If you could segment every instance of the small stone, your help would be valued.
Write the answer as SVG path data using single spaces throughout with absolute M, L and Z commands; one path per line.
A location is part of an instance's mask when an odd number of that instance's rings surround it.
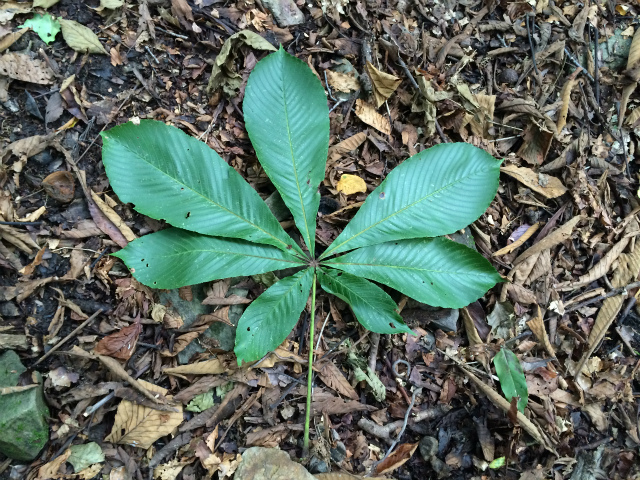
M 303 466 L 291 460 L 287 453 L 275 448 L 251 447 L 242 454 L 242 460 L 238 468 L 235 473 L 234 480 L 316 480 Z
M 310 461 L 308 467 L 310 472 L 314 474 L 325 473 L 329 473 L 329 467 L 326 462 L 322 460 L 315 456 L 313 456 Z
M 288 26 L 300 24 L 305 21 L 304 15 L 293 0 L 263 0 L 263 5 L 267 7 L 272 13 L 279 27 L 283 28 Z
M 347 452 L 345 445 L 341 441 L 336 442 L 336 447 L 330 449 L 331 458 L 333 462 L 338 463 L 342 462 L 346 458 Z
M 430 436 L 426 436 L 422 438 L 419 444 L 419 451 L 424 460 L 428 462 L 433 457 L 437 454 L 439 444 L 437 439 Z
M 54 158 L 49 151 L 50 150 L 46 150 L 46 149 L 30 158 L 39 164 L 42 165 L 47 165 L 52 162 Z
M 443 461 L 437 457 L 433 456 L 430 461 L 432 469 L 436 472 L 438 479 L 449 478 L 451 474 L 451 468 Z
M 10 458 L 21 461 L 30 461 L 36 458 L 49 439 L 49 430 L 47 422 L 49 412 L 44 400 L 41 384 L 37 386 L 29 389 L 0 395 L 0 453 Z M 0 387 L 13 387 L 17 385 L 20 374 L 26 370 L 15 352 L 8 351 L 0 357 Z
M 517 83 L 519 76 L 516 70 L 508 68 L 501 72 L 498 79 L 499 83 L 504 83 L 510 85 L 514 85 Z

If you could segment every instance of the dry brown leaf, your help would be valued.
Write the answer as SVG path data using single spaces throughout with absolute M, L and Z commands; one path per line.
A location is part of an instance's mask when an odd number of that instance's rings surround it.
M 186 0 L 171 0 L 171 12 L 183 25 L 187 26 L 193 22 L 194 22 L 194 18 L 191 7 Z
M 356 100 L 356 114 L 360 120 L 381 132 L 387 135 L 391 135 L 391 127 L 388 120 L 376 111 L 374 107 L 360 99 Z
M 318 362 L 317 366 L 317 373 L 322 381 L 330 388 L 334 390 L 338 393 L 356 401 L 359 397 L 357 393 L 337 366 L 331 361 L 331 360 Z
M 629 70 L 640 67 L 640 28 L 637 28 L 633 37 L 630 48 L 627 63 L 626 69 Z
M 124 360 L 128 360 L 135 350 L 138 338 L 142 330 L 142 324 L 137 321 L 132 324 L 117 331 L 101 339 L 97 344 L 94 351 L 99 354 L 117 358 Z
M 381 71 L 375 68 L 371 63 L 367 61 L 366 68 L 368 74 L 372 81 L 373 93 L 376 104 L 376 107 L 379 107 L 393 94 L 400 84 L 402 80 L 395 76 Z
M 42 262 L 42 258 L 46 250 L 46 247 L 42 247 L 37 253 L 33 261 L 29 264 L 22 268 L 19 272 L 20 273 L 26 276 L 30 276 L 38 265 Z
M 112 443 L 125 444 L 145 449 L 150 448 L 153 443 L 163 436 L 171 434 L 183 421 L 182 405 L 176 405 L 177 412 L 161 411 L 133 403 L 124 399 L 118 406 L 112 431 L 104 440 Z M 168 390 L 144 381 L 139 380 L 146 390 L 165 396 Z
M 562 195 L 567 192 L 567 189 L 558 178 L 544 174 L 535 172 L 531 169 L 524 167 L 518 167 L 514 165 L 508 165 L 500 168 L 501 172 L 506 173 L 534 191 L 541 194 L 548 199 L 555 198 Z
M 493 124 L 496 95 L 475 94 L 474 99 L 477 105 L 476 110 L 469 120 L 469 124 L 474 135 L 486 139 L 490 138 L 489 129 Z
M 322 412 L 331 415 L 340 415 L 360 411 L 374 411 L 378 409 L 377 407 L 370 405 L 366 405 L 354 400 L 347 401 L 337 397 L 331 397 L 312 401 L 312 410 L 319 413 Z
M 514 303 L 516 302 L 522 305 L 526 305 L 535 304 L 537 301 L 536 295 L 530 290 L 520 285 L 514 283 L 510 283 L 506 285 L 506 289 L 509 296 Z
M 15 286 L 0 286 L 0 301 L 6 301 L 14 299 L 19 303 L 30 296 L 36 289 L 53 281 L 55 277 L 47 277 L 49 278 L 37 279 L 19 283 Z
M 529 227 L 523 235 L 511 244 L 506 246 L 491 255 L 493 256 L 499 256 L 504 255 L 510 253 L 517 248 L 523 244 L 537 231 L 539 227 L 539 223 L 535 223 L 535 224 Z
M 203 305 L 229 305 L 246 304 L 251 303 L 252 300 L 233 294 L 227 297 L 223 296 L 215 296 L 215 293 L 206 297 L 202 302 Z
M 551 146 L 552 141 L 554 137 L 554 133 L 538 126 L 537 124 L 531 123 L 526 128 L 524 134 L 523 143 L 516 154 L 528 163 L 534 165 L 541 165 L 544 161 Z
M 637 86 L 637 82 L 633 82 L 624 86 L 621 97 L 620 104 L 620 115 L 618 124 L 619 128 L 623 125 L 625 118 L 628 102 L 631 95 L 635 90 Z M 637 111 L 639 109 L 635 108 L 637 109 L 633 111 Z
M 484 343 L 481 338 L 476 327 L 470 312 L 468 310 L 465 306 L 460 312 L 462 316 L 465 330 L 471 347 L 472 346 Z
M 153 476 L 154 480 L 174 480 L 179 474 L 185 466 L 191 464 L 193 461 L 179 461 L 178 459 L 174 459 L 169 462 L 158 466 L 153 470 Z
M 59 473 L 60 467 L 65 463 L 72 453 L 70 449 L 67 449 L 64 453 L 53 460 L 40 467 L 38 470 L 37 480 L 44 480 L 61 478 L 66 475 Z
M 181 299 L 189 302 L 193 300 L 193 295 L 192 291 L 191 286 L 183 286 L 178 289 L 179 295 Z
M 101 463 L 97 463 L 88 467 L 77 473 L 69 476 L 74 480 L 90 480 L 94 478 L 99 474 L 102 469 L 103 465 Z
M 336 187 L 337 191 L 345 195 L 349 195 L 357 193 L 363 193 L 367 191 L 367 187 L 365 181 L 360 177 L 356 175 L 343 174 L 337 184 Z
M 569 104 L 571 100 L 570 95 L 571 97 L 572 90 L 576 82 L 576 77 L 582 69 L 579 67 L 568 77 L 563 88 L 561 92 L 562 105 L 559 111 L 557 123 L 557 132 L 559 135 L 566 124 L 566 122 L 569 108 Z
M 390 455 L 376 466 L 375 470 L 377 474 L 386 474 L 398 468 L 408 461 L 414 453 L 420 442 L 415 443 L 407 443 L 399 445 Z
M 290 426 L 285 424 L 279 424 L 279 425 L 248 433 L 246 437 L 246 446 L 256 446 L 270 448 L 278 447 L 290 432 Z
M 358 148 L 366 140 L 367 136 L 367 132 L 366 131 L 360 132 L 348 138 L 329 148 L 329 158 L 333 155 L 343 155 L 348 153 Z
M 12 79 L 27 82 L 45 85 L 53 83 L 55 77 L 52 71 L 44 61 L 37 59 L 33 59 L 27 54 L 14 52 L 10 52 L 3 55 L 0 59 L 0 74 Z
M 171 375 L 213 375 L 228 372 L 235 370 L 237 364 L 233 355 L 228 356 L 222 356 L 209 360 L 192 364 L 187 364 L 163 369 L 163 373 Z
M 28 28 L 23 28 L 16 32 L 9 33 L 9 34 L 1 38 L 0 39 L 0 53 L 3 52 L 18 40 L 26 33 L 32 29 Z
M 14 245 L 19 249 L 26 253 L 31 254 L 33 248 L 39 249 L 40 248 L 37 244 L 26 231 L 21 231 L 18 229 L 8 225 L 0 225 L 0 238 Z
M 42 185 L 47 195 L 56 200 L 63 203 L 68 203 L 72 201 L 74 197 L 75 189 L 74 177 L 69 171 L 58 171 L 50 174 L 42 181 Z
M 359 90 L 360 89 L 360 85 L 357 79 L 350 75 L 330 70 L 325 70 L 327 76 L 327 80 L 331 88 L 341 92 L 348 93 Z
M 527 323 L 527 324 L 536 337 L 542 344 L 546 351 L 553 357 L 555 357 L 555 351 L 550 341 L 547 333 L 545 327 L 540 307 L 536 304 L 536 313 Z
M 551 248 L 560 243 L 568 239 L 571 235 L 574 228 L 582 218 L 579 214 L 570 220 L 535 244 L 524 252 L 513 261 L 513 265 L 517 265 L 530 256 Z
M 630 238 L 626 237 L 621 239 L 618 243 L 614 244 L 612 248 L 604 255 L 598 263 L 591 268 L 591 270 L 574 282 L 568 282 L 564 284 L 557 285 L 555 288 L 559 291 L 567 291 L 587 285 L 607 274 L 610 268 L 619 257 L 630 242 Z
M 91 197 L 97 206 L 102 212 L 118 229 L 122 234 L 127 241 L 130 242 L 136 239 L 137 237 L 133 232 L 113 209 L 105 202 L 92 190 L 90 190 Z
M 196 331 L 189 332 L 179 336 L 176 338 L 172 350 L 165 349 L 160 352 L 163 357 L 173 357 L 177 355 L 187 347 L 187 346 L 201 335 L 207 327 L 199 329 Z
M 626 295 L 622 294 L 611 297 L 605 299 L 598 313 L 594 324 L 589 335 L 588 340 L 589 349 L 584 354 L 575 370 L 574 374 L 578 376 L 594 351 L 598 346 L 605 335 L 609 327 L 615 319 L 621 308 Z M 615 288 L 625 287 L 629 282 L 637 278 L 640 271 L 640 248 L 637 243 L 632 252 L 628 254 L 621 254 L 618 260 L 618 266 L 615 270 L 610 284 Z

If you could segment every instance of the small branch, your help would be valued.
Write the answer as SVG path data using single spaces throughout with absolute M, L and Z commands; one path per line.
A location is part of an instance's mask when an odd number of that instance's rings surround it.
M 610 297 L 622 294 L 632 289 L 640 287 L 640 281 L 636 281 L 627 285 L 623 287 L 615 288 L 611 290 L 605 294 L 594 297 L 578 304 L 573 306 L 565 308 L 565 314 L 579 309 L 583 307 L 600 301 Z
M 376 333 L 372 333 L 370 341 L 371 341 L 371 345 L 369 354 L 368 365 L 371 371 L 375 371 L 376 364 L 378 353 L 380 338 L 380 334 Z
M 69 340 L 75 336 L 79 332 L 96 318 L 99 314 L 103 312 L 103 309 L 99 309 L 81 324 L 76 328 L 68 335 L 61 340 L 55 345 L 37 361 L 35 362 L 33 366 L 38 365 L 50 356 Z

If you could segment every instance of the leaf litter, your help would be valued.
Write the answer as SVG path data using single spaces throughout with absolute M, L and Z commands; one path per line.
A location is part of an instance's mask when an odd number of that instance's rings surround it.
M 157 293 L 135 282 L 121 262 L 108 255 L 134 238 L 163 228 L 160 222 L 145 218 L 113 196 L 101 167 L 98 131 L 137 117 L 163 120 L 208 143 L 265 197 L 273 192 L 248 143 L 241 113 L 245 81 L 256 62 L 281 41 L 289 52 L 308 63 L 326 85 L 331 116 L 331 141 L 318 224 L 318 243 L 329 245 L 375 187 L 403 159 L 436 143 L 462 140 L 505 160 L 499 191 L 487 212 L 469 228 L 472 244 L 510 280 L 463 310 L 447 328 L 427 306 L 410 304 L 401 312 L 420 339 L 397 335 L 377 338 L 357 328 L 351 311 L 340 301 L 320 299 L 317 316 L 327 320 L 316 349 L 314 451 L 307 468 L 318 475 L 354 478 L 374 470 L 401 428 L 415 388 L 421 387 L 398 447 L 388 477 L 484 476 L 488 467 L 499 478 L 573 478 L 586 462 L 598 462 L 611 479 L 637 476 L 638 413 L 636 407 L 640 318 L 638 306 L 638 143 L 640 31 L 633 21 L 639 6 L 631 1 L 590 6 L 496 2 L 490 11 L 481 5 L 391 2 L 382 10 L 362 1 L 300 6 L 308 23 L 294 27 L 276 25 L 272 13 L 258 2 L 228 5 L 206 1 L 134 2 L 134 9 L 107 0 L 95 11 L 81 2 L 6 2 L 0 6 L 0 99 L 7 114 L 0 146 L 0 269 L 0 313 L 11 333 L 24 333 L 31 350 L 18 350 L 26 365 L 33 364 L 54 344 L 101 307 L 104 312 L 35 368 L 53 376 L 45 386 L 50 403 L 52 436 L 37 465 L 9 467 L 43 478 L 63 478 L 100 455 L 85 437 L 98 425 L 103 433 L 96 441 L 105 457 L 79 472 L 84 479 L 100 475 L 131 477 L 152 467 L 157 478 L 197 478 L 206 472 L 229 477 L 250 444 L 276 445 L 295 458 L 305 404 L 300 400 L 306 373 L 305 316 L 284 345 L 251 367 L 238 369 L 232 356 L 233 328 L 246 305 L 267 287 L 258 279 L 236 279 L 229 285 L 208 285 L 184 305 L 160 301 Z M 492 360 L 506 344 L 523 367 L 530 400 L 523 416 L 503 395 Z M 44 11 L 62 24 L 62 32 L 48 44 L 36 32 L 18 27 Z M 47 199 L 45 178 L 54 173 L 66 182 L 64 201 Z M 201 412 L 181 412 L 181 407 L 203 393 L 211 397 Z M 20 113 L 30 94 L 47 123 Z M 400 358 L 411 361 L 411 376 L 398 379 L 391 365 Z M 351 74 L 335 67 L 346 59 L 355 68 Z M 607 48 L 620 58 L 619 67 L 607 61 Z M 141 445 L 162 459 L 150 463 Z M 173 434 L 188 424 L 191 438 Z M 106 125 L 90 121 L 101 110 Z M 82 386 L 64 379 L 79 373 Z M 435 454 L 424 447 L 435 439 Z M 619 38 L 614 49 L 604 39 Z

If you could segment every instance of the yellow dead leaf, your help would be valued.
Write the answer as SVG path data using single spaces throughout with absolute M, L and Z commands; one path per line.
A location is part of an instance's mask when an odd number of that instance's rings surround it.
M 401 79 L 392 75 L 388 74 L 377 69 L 369 62 L 366 62 L 366 68 L 367 72 L 372 82 L 374 97 L 377 107 L 380 107 L 393 93 L 397 89 L 401 82 Z
M 65 463 L 71 454 L 71 450 L 67 449 L 64 453 L 56 458 L 52 461 L 42 466 L 38 469 L 38 475 L 36 478 L 39 480 L 55 479 L 64 477 L 65 475 L 58 472 L 61 465 Z
M 340 91 L 340 92 L 349 93 L 352 91 L 356 91 L 360 89 L 360 85 L 357 79 L 352 76 L 345 74 L 328 70 L 326 70 L 327 78 L 328 82 L 332 89 Z
M 540 194 L 549 199 L 558 197 L 566 193 L 567 189 L 558 178 L 544 174 L 535 172 L 531 169 L 524 167 L 518 167 L 514 165 L 509 165 L 501 167 L 500 171 L 514 178 L 532 190 Z
M 221 356 L 220 357 L 192 364 L 188 364 L 167 368 L 163 370 L 163 373 L 171 375 L 215 375 L 235 370 L 235 357 L 231 356 L 227 357 Z
M 356 100 L 356 114 L 360 120 L 381 132 L 387 135 L 391 135 L 391 127 L 388 120 L 376 111 L 374 107 L 360 99 Z
M 183 421 L 182 404 L 175 405 L 176 412 L 158 410 L 131 402 L 127 400 L 122 400 L 118 407 L 111 433 L 106 437 L 105 441 L 121 444 L 126 444 L 137 447 L 147 449 L 156 441 L 163 436 L 171 434 Z M 138 380 L 148 391 L 165 395 L 168 390 L 144 381 Z
M 91 189 L 91 196 L 94 201 L 98 207 L 105 215 L 120 231 L 127 241 L 131 242 L 137 238 L 137 237 L 133 232 L 113 209 L 94 192 Z
M 347 174 L 343 174 L 337 184 L 337 188 L 338 192 L 348 195 L 367 191 L 366 184 L 363 179 L 358 176 L 354 175 Z
M 174 459 L 169 462 L 165 464 L 160 465 L 154 469 L 153 474 L 153 478 L 156 480 L 174 480 L 186 465 L 188 465 L 193 462 L 191 461 L 182 462 L 176 459 Z
M 86 468 L 71 477 L 78 479 L 89 480 L 95 478 L 99 473 L 102 469 L 103 465 L 99 463 L 96 463 Z

